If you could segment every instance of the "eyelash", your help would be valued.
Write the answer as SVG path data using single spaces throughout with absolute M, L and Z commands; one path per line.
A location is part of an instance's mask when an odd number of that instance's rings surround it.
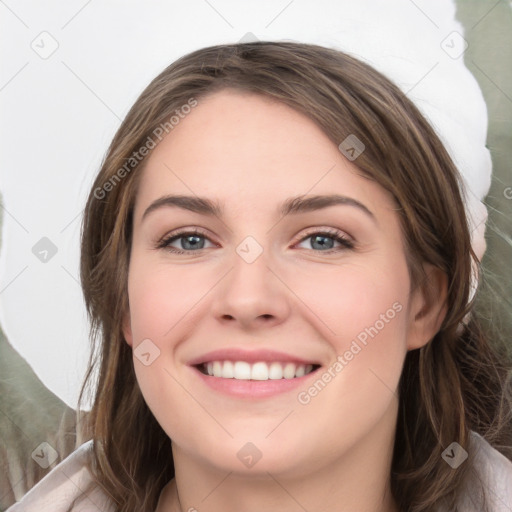
M 173 247 L 169 247 L 170 243 L 186 236 L 198 236 L 203 237 L 211 241 L 205 233 L 196 228 L 192 230 L 183 230 L 164 237 L 156 243 L 156 249 L 163 249 L 175 254 L 193 254 L 204 250 L 206 249 L 199 249 L 186 251 Z M 319 235 L 331 238 L 340 243 L 343 247 L 329 249 L 324 251 L 316 251 L 313 249 L 309 249 L 315 252 L 330 254 L 349 249 L 354 249 L 354 243 L 349 239 L 340 231 L 333 229 L 325 229 L 318 231 L 312 231 L 308 233 L 296 243 L 300 243 L 315 235 Z

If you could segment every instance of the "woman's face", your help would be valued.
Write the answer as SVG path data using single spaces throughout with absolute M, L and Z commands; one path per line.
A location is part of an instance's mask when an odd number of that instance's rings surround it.
M 299 475 L 347 458 L 391 453 L 398 403 L 397 388 L 406 351 L 426 343 L 432 333 L 419 324 L 424 301 L 419 292 L 411 294 L 401 229 L 392 198 L 382 187 L 364 177 L 315 123 L 291 108 L 254 94 L 223 90 L 204 99 L 154 148 L 144 169 L 136 199 L 128 286 L 130 313 L 124 324 L 125 340 L 133 347 L 136 377 L 148 406 L 173 443 L 174 457 L 186 457 L 198 464 L 227 471 Z

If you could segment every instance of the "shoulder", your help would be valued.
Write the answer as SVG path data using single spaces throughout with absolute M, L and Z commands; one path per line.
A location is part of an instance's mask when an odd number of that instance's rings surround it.
M 472 431 L 469 456 L 473 461 L 473 470 L 461 501 L 461 510 L 474 512 L 482 510 L 484 493 L 490 512 L 510 512 L 512 508 L 512 462 L 491 445 L 480 435 Z
M 100 510 L 107 512 L 114 511 L 113 503 L 103 491 L 96 486 L 86 493 L 84 492 L 93 480 L 91 475 L 86 466 L 87 462 L 91 455 L 94 440 L 90 440 L 82 445 L 55 467 L 41 480 L 18 502 L 10 507 L 6 512 L 96 512 Z M 70 509 L 73 501 L 78 498 L 82 498 Z

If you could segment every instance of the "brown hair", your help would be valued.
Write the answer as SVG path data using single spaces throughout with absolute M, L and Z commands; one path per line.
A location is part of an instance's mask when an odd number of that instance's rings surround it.
M 93 407 L 87 419 L 86 437 L 95 439 L 90 469 L 100 487 L 112 497 L 118 511 L 154 511 L 162 488 L 174 475 L 170 440 L 146 406 L 134 373 L 132 351 L 122 334 L 122 320 L 128 309 L 127 280 L 131 245 L 133 205 L 143 164 L 129 160 L 181 106 L 225 88 L 261 94 L 288 105 L 312 119 L 337 146 L 349 135 L 355 135 L 367 146 L 355 162 L 363 174 L 390 192 L 396 201 L 404 235 L 412 286 L 420 286 L 427 277 L 421 271 L 424 262 L 441 269 L 448 277 L 447 314 L 439 331 L 425 347 L 407 353 L 399 386 L 399 408 L 390 487 L 401 511 L 427 512 L 443 504 L 452 511 L 468 475 L 474 471 L 469 444 L 471 430 L 482 435 L 497 447 L 512 447 L 511 431 L 510 362 L 503 347 L 491 345 L 481 328 L 475 310 L 460 333 L 461 322 L 474 303 L 468 304 L 473 254 L 457 170 L 436 133 L 405 94 L 381 74 L 359 60 L 337 50 L 293 42 L 254 42 L 210 47 L 192 52 L 173 63 L 151 82 L 132 107 L 112 141 L 87 201 L 82 227 L 81 280 L 91 327 L 92 352 L 88 371 L 80 396 L 80 403 L 93 382 Z M 454 471 L 440 455 L 454 440 L 470 452 L 469 461 Z

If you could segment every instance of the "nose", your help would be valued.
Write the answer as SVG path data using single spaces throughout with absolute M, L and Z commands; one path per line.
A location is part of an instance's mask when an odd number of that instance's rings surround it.
M 256 260 L 250 263 L 238 254 L 234 255 L 232 267 L 216 288 L 216 294 L 212 304 L 212 311 L 214 316 L 219 322 L 237 324 L 246 331 L 264 327 L 276 326 L 284 322 L 290 313 L 290 292 L 277 271 L 269 266 L 269 262 L 265 250 Z

